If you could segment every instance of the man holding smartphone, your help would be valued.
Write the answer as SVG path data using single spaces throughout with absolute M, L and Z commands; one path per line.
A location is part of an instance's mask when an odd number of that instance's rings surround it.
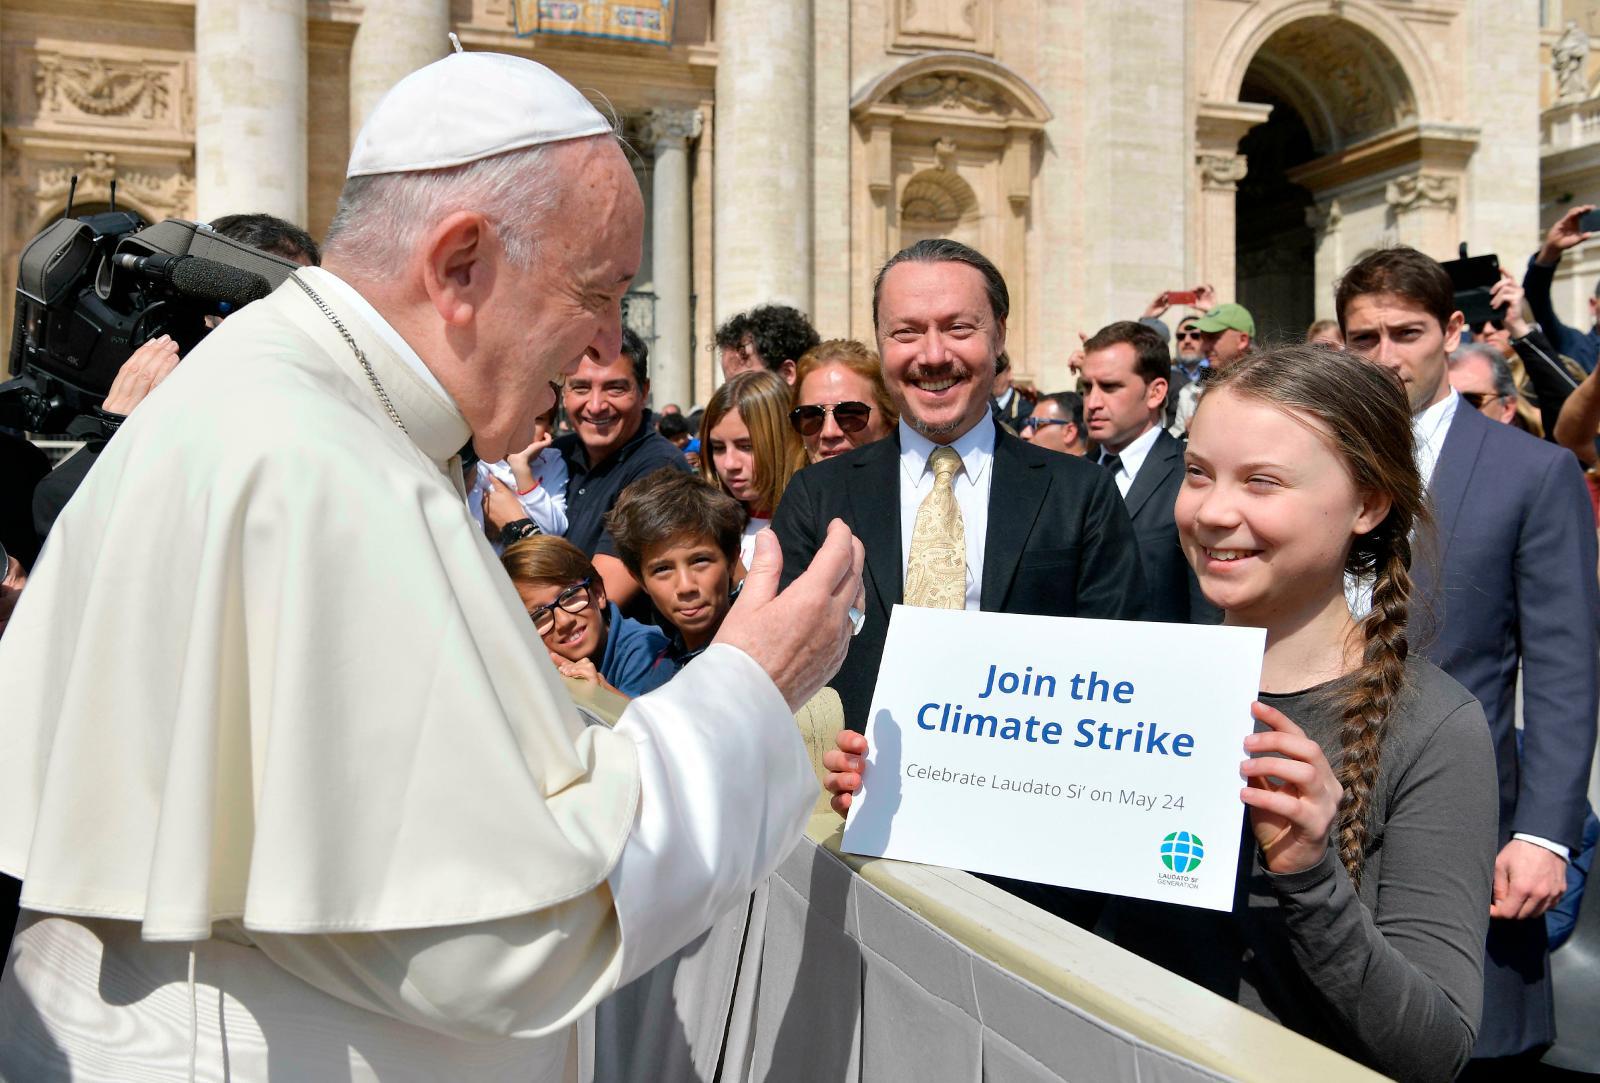
M 1543 245 L 1530 260 L 1523 282 L 1526 299 L 1537 322 L 1561 354 L 1573 359 L 1587 372 L 1593 372 L 1600 357 L 1600 283 L 1588 302 L 1590 326 L 1585 332 L 1565 325 L 1556 314 L 1551 297 L 1553 277 L 1564 252 L 1595 236 L 1600 229 L 1600 218 L 1595 205 L 1586 204 L 1572 208 L 1549 229 Z

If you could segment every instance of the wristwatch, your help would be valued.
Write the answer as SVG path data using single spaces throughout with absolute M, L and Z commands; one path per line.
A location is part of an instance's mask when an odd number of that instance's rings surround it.
M 500 545 L 508 546 L 518 541 L 543 533 L 537 524 L 529 518 L 524 518 L 508 523 L 502 527 L 499 536 Z

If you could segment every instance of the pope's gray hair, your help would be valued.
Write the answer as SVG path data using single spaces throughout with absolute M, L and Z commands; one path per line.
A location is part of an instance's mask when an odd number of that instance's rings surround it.
M 560 202 L 561 158 L 566 148 L 589 142 L 584 139 L 509 151 L 460 166 L 434 170 L 353 177 L 345 182 L 327 235 L 324 254 L 339 267 L 367 280 L 386 281 L 400 272 L 425 232 L 450 214 L 466 210 L 484 214 L 492 223 L 512 265 L 525 269 L 532 264 L 549 214 Z

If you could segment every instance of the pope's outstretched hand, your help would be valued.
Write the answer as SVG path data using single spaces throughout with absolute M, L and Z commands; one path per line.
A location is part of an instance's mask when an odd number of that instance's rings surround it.
M 865 606 L 862 582 L 864 549 L 841 520 L 833 520 L 808 569 L 779 594 L 782 554 L 777 538 L 769 528 L 757 534 L 755 554 L 738 599 L 729 612 L 714 640 L 743 650 L 768 673 L 792 711 L 806 702 L 835 674 L 847 651 L 851 633 L 850 608 Z

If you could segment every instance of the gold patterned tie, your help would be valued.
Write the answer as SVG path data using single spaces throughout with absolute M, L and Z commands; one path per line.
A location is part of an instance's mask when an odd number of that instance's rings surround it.
M 904 600 L 906 604 L 930 608 L 964 609 L 966 593 L 966 552 L 963 516 L 953 490 L 953 476 L 962 466 L 960 456 L 951 447 L 943 446 L 934 450 L 928 462 L 935 475 L 934 487 L 918 508 L 907 567 Z

